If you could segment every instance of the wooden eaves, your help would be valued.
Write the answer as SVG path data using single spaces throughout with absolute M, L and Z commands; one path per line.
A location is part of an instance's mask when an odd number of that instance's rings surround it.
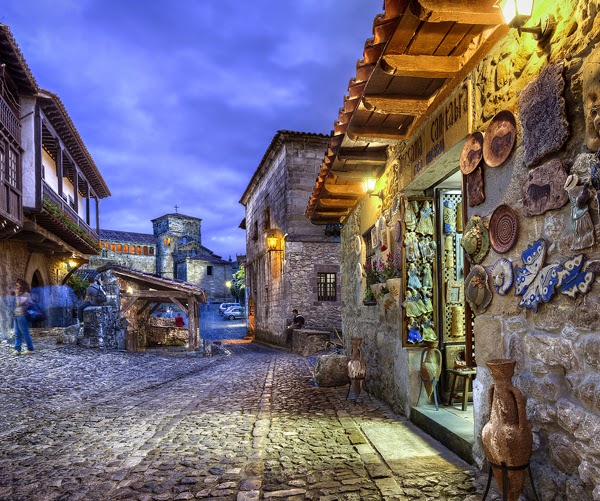
M 362 180 L 369 175 L 377 177 L 384 171 L 387 160 L 387 147 L 391 144 L 409 140 L 427 119 L 461 83 L 488 52 L 509 31 L 495 0 L 386 0 L 383 13 L 376 16 L 373 25 L 373 38 L 366 41 L 362 59 L 357 62 L 356 75 L 350 82 L 343 106 L 339 112 L 329 149 L 323 160 L 306 213 L 314 224 L 344 223 L 365 195 L 362 189 Z

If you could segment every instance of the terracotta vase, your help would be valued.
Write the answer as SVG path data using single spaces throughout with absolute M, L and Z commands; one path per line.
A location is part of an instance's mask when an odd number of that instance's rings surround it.
M 431 398 L 435 387 L 432 383 L 427 381 L 428 380 L 439 379 L 441 372 L 441 365 L 442 357 L 441 352 L 437 349 L 438 341 L 426 341 L 425 343 L 427 347 L 422 351 L 421 358 L 420 374 L 424 381 L 423 384 L 428 398 Z
M 494 381 L 489 390 L 490 421 L 482 429 L 482 440 L 485 453 L 490 463 L 512 467 L 518 467 L 527 465 L 532 452 L 532 433 L 526 418 L 526 401 L 523 395 L 512 383 L 512 378 L 516 361 L 507 359 L 497 359 L 486 362 Z M 517 501 L 525 481 L 527 469 L 511 470 L 507 472 L 507 485 L 503 485 L 502 478 L 502 468 L 492 467 L 495 479 L 502 493 L 506 490 L 508 501 Z
M 362 386 L 366 373 L 366 365 L 363 358 L 361 346 L 362 344 L 362 338 L 351 338 L 351 353 L 350 360 L 348 363 L 348 373 L 351 383 L 350 382 L 356 400 L 358 398 L 361 392 Z

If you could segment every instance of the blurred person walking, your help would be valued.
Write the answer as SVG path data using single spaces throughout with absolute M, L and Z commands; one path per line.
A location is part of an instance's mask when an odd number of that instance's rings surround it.
M 15 347 L 16 355 L 20 355 L 23 341 L 24 339 L 28 350 L 24 353 L 34 353 L 34 348 L 29 330 L 29 327 L 27 317 L 27 307 L 31 300 L 31 296 L 29 284 L 25 280 L 17 279 L 14 291 L 15 300 L 14 319 Z

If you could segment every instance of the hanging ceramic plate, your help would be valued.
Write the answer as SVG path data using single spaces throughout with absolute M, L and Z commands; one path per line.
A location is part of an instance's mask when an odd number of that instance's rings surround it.
M 355 238 L 355 249 L 356 254 L 360 256 L 362 248 L 362 238 L 360 235 L 356 235 Z
M 375 224 L 371 229 L 371 246 L 374 250 L 379 245 L 378 242 L 377 227 Z
M 483 157 L 486 164 L 490 167 L 497 167 L 503 164 L 510 154 L 516 141 L 516 120 L 511 111 L 503 110 L 496 114 L 490 123 L 486 131 L 483 146 Z
M 506 295 L 506 294 L 512 285 L 514 278 L 514 274 L 511 261 L 505 258 L 501 258 L 496 261 L 491 270 L 492 284 L 497 293 L 502 296 Z
M 356 275 L 358 280 L 362 280 L 363 270 L 361 263 L 358 263 L 356 269 Z
M 483 157 L 483 146 L 484 138 L 482 132 L 474 132 L 468 136 L 460 156 L 460 170 L 466 175 L 472 172 L 480 163 Z
M 518 229 L 518 222 L 515 211 L 507 205 L 501 205 L 496 208 L 491 217 L 489 224 L 489 235 L 492 248 L 499 253 L 506 253 L 513 247 L 517 239 Z

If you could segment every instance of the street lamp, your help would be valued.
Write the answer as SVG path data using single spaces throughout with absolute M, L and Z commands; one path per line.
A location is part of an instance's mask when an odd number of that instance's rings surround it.
M 266 239 L 267 246 L 267 250 L 270 252 L 277 251 L 281 251 L 281 240 L 278 235 L 277 230 L 273 229 L 268 229 Z
M 524 27 L 524 24 L 531 18 L 533 11 L 533 0 L 504 0 L 499 4 L 505 21 L 510 27 L 515 28 L 520 32 L 532 33 L 535 40 L 541 42 L 549 38 L 553 31 L 556 24 L 553 15 L 547 15 L 540 18 L 537 25 L 532 27 Z
M 383 202 L 384 197 L 383 190 L 381 190 L 377 193 L 373 193 L 376 185 L 377 180 L 376 179 L 371 177 L 368 177 L 363 180 L 363 190 L 370 196 L 374 196 L 379 197 L 382 202 Z

